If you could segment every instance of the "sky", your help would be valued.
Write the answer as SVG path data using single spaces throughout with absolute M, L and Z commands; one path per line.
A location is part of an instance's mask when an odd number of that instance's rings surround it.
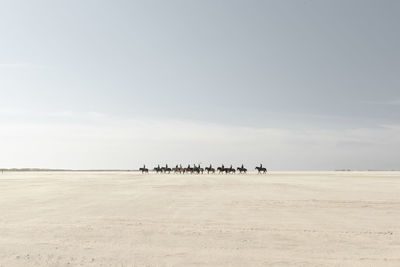
M 395 0 L 292 0 L 267 1 L 253 0 L 156 1 L 52 0 L 1 0 L 0 9 L 0 168 L 24 167 L 88 169 L 135 169 L 144 164 L 151 167 L 157 164 L 245 164 L 250 170 L 260 163 L 272 170 L 296 170 L 377 169 L 381 170 L 400 169 L 400 2 Z

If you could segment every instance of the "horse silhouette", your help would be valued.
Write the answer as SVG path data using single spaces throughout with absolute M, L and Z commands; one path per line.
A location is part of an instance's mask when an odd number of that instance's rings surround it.
M 211 173 L 215 173 L 215 169 L 213 168 L 211 164 L 210 165 L 209 167 L 205 167 L 205 169 L 207 172 L 208 175 L 211 171 Z
M 181 165 L 179 167 L 177 164 L 175 168 L 172 168 L 172 171 L 174 171 L 174 173 L 182 173 L 183 171 L 183 169 Z
M 138 168 L 140 169 L 138 170 L 142 172 L 143 175 L 143 173 L 147 173 L 150 171 L 146 168 L 145 164 L 142 168 Z
M 155 171 L 157 173 L 162 173 L 162 167 L 161 169 L 160 165 L 159 165 L 152 170 Z
M 242 163 L 241 167 L 237 167 L 237 170 L 241 173 L 246 173 L 247 171 L 247 170 Z
M 195 164 L 193 168 L 193 172 L 194 172 L 198 174 L 201 174 L 199 173 L 203 174 L 204 170 L 205 169 L 201 168 L 200 163 L 197 167 Z
M 194 170 L 195 169 L 191 167 L 189 163 L 188 167 L 184 168 L 184 173 L 188 172 L 189 173 L 193 173 Z
M 230 166 L 227 170 L 227 173 L 231 173 L 235 174 L 236 172 L 236 171 L 232 166 L 231 164 Z
M 223 163 L 222 166 L 217 168 L 217 169 L 220 175 L 222 172 L 222 174 L 225 173 L 227 174 L 229 170 L 229 168 L 224 167 Z
M 168 164 L 166 164 L 166 166 L 161 168 L 162 170 L 162 172 L 167 173 L 167 172 L 170 173 L 171 172 L 171 168 L 168 167 Z
M 262 166 L 262 165 L 261 163 L 259 167 L 255 167 L 255 168 L 258 172 L 260 174 L 261 173 L 265 173 L 263 174 L 267 173 L 267 169 L 266 168 Z

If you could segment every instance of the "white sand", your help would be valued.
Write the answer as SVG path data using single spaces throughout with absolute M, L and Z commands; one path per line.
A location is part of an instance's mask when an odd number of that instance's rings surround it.
M 0 266 L 243 266 L 400 266 L 400 172 L 386 172 L 274 173 L 267 175 L 143 175 L 126 172 L 33 172 L 29 173 L 0 173 Z

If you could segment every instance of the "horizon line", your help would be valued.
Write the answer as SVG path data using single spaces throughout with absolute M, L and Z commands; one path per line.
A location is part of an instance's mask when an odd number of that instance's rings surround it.
M 139 172 L 139 169 L 79 169 L 47 168 L 0 168 L 3 173 L 4 171 L 9 172 L 63 172 Z M 400 171 L 400 169 L 361 169 L 363 170 L 357 169 L 352 169 L 344 168 L 346 169 L 324 170 L 276 170 L 272 171 L 272 172 L 364 172 L 377 171 L 377 172 L 394 171 L 392 172 Z M 149 171 L 153 171 L 151 168 Z M 270 170 L 267 172 L 271 172 Z

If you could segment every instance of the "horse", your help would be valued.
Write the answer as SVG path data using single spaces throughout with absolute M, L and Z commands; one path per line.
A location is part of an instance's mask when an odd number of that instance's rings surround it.
M 209 167 L 205 167 L 205 169 L 207 172 L 208 175 L 211 171 L 211 173 L 215 173 L 215 169 L 213 168 L 211 164 L 210 165 Z
M 160 173 L 158 172 L 162 173 L 163 170 L 162 169 L 159 164 L 158 166 L 153 169 L 153 171 L 156 171 L 156 173 Z
M 201 167 L 199 163 L 198 167 L 199 173 L 200 171 L 202 175 L 204 171 L 204 168 Z
M 246 175 L 247 170 L 248 169 L 244 168 L 243 163 L 241 167 L 237 167 L 237 170 L 241 173 L 245 173 Z
M 232 166 L 231 164 L 230 168 L 227 169 L 227 173 L 231 173 L 235 174 L 236 171 L 235 170 Z
M 185 167 L 183 172 L 186 173 L 184 172 L 193 173 L 194 169 L 194 167 L 193 169 L 190 165 L 190 163 L 186 169 Z
M 229 169 L 224 167 L 224 165 L 222 165 L 222 166 L 217 168 L 217 169 L 219 173 L 220 174 L 225 172 L 225 174 L 226 172 L 227 174 Z
M 142 168 L 138 168 L 140 169 L 138 170 L 142 172 L 143 175 L 143 173 L 147 173 L 150 171 L 146 168 L 145 164 Z
M 161 168 L 164 173 L 168 173 L 166 172 L 170 173 L 171 172 L 171 168 L 168 167 L 168 164 L 166 164 L 166 166 Z
M 196 172 L 197 174 L 201 174 L 199 173 L 203 174 L 204 170 L 204 169 L 200 167 L 200 163 L 199 166 L 194 165 L 193 172 Z
M 179 168 L 177 164 L 176 167 L 172 169 L 176 175 L 176 173 L 182 173 L 183 169 L 180 165 Z
M 264 173 L 264 175 L 267 171 L 267 169 L 266 168 L 262 166 L 262 165 L 261 163 L 259 167 L 255 167 L 255 168 L 258 172 L 260 175 L 260 173 Z

